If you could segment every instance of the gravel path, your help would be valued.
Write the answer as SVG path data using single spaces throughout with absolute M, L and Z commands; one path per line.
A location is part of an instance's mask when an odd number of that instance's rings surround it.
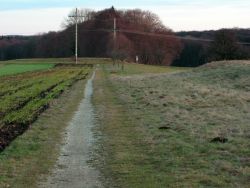
M 78 109 L 68 127 L 65 134 L 66 136 L 65 143 L 62 147 L 60 156 L 51 176 L 46 180 L 48 182 L 42 183 L 41 187 L 52 188 L 99 188 L 103 186 L 99 180 L 99 171 L 93 168 L 88 164 L 88 160 L 91 158 L 91 154 L 93 147 L 94 141 L 94 137 L 92 129 L 95 126 L 93 106 L 91 100 L 93 89 L 92 83 L 95 76 L 94 72 L 92 76 L 88 81 L 86 85 L 85 92 L 85 96 L 80 105 Z

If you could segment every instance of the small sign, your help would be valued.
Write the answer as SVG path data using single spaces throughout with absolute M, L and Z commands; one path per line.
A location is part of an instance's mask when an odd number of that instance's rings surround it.
M 139 61 L 139 56 L 137 54 L 136 59 L 136 63 L 140 62 Z

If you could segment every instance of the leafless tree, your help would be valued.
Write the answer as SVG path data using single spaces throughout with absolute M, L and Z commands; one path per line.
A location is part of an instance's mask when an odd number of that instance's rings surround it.
M 78 11 L 78 15 L 79 17 L 77 21 L 78 21 L 78 24 L 83 22 L 86 21 L 93 19 L 95 14 L 95 11 L 91 9 L 79 9 Z M 72 9 L 68 15 L 64 20 L 62 23 L 62 27 L 65 28 L 67 28 L 75 24 L 76 21 L 74 17 L 72 17 L 76 15 L 76 10 L 74 9 Z

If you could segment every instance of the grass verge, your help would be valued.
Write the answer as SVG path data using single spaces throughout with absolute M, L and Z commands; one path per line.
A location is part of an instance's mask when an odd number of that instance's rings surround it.
M 151 187 L 165 187 L 168 177 L 163 181 L 159 181 L 160 179 L 157 169 L 154 168 L 154 162 L 147 160 L 152 153 L 152 151 L 144 137 L 145 136 L 137 125 L 138 121 L 133 114 L 134 112 L 127 106 L 125 101 L 120 100 L 119 93 L 115 92 L 116 89 L 110 80 L 109 73 L 99 70 L 96 75 L 94 86 L 95 90 L 93 101 L 97 111 L 101 125 L 97 131 L 101 133 L 99 152 L 100 155 L 98 164 L 105 178 L 104 182 L 106 182 L 106 187 Z

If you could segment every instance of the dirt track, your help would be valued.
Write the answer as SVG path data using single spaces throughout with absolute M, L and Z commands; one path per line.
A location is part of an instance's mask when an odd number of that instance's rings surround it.
M 41 183 L 40 187 L 53 188 L 59 187 L 62 188 L 66 188 L 70 187 L 75 188 L 83 188 L 103 187 L 99 179 L 99 171 L 93 168 L 88 164 L 88 160 L 90 160 L 94 142 L 94 138 L 93 134 L 92 129 L 94 125 L 94 114 L 93 107 L 91 101 L 93 90 L 92 84 L 95 74 L 91 77 L 88 81 L 86 85 L 85 92 L 85 97 L 81 102 L 79 107 L 73 118 L 65 132 L 66 137 L 65 139 L 65 143 L 62 147 L 60 155 L 57 163 L 51 175 L 45 183 Z

